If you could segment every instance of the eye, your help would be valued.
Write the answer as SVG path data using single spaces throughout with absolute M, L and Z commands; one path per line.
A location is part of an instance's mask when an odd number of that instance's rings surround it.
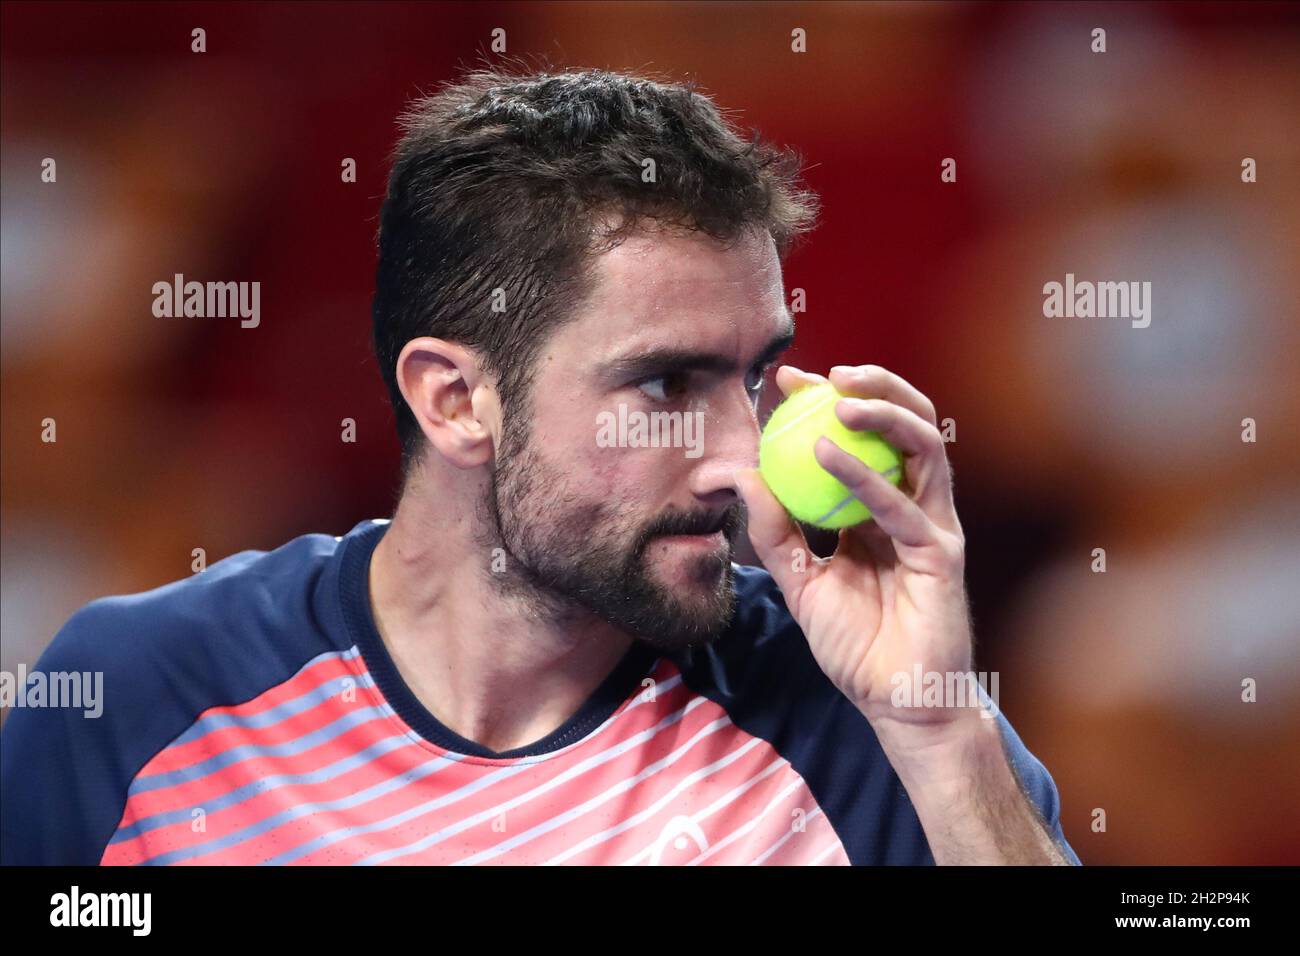
M 751 369 L 745 383 L 748 390 L 756 397 L 761 392 L 764 385 L 767 372 L 771 368 L 773 363 L 769 362 L 765 362 L 758 365 Z
M 686 373 L 674 372 L 642 380 L 635 386 L 656 402 L 666 402 L 675 400 L 683 396 L 688 386 Z

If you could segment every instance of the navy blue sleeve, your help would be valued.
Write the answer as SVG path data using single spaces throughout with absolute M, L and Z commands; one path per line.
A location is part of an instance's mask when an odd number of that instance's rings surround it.
M 316 535 L 298 538 L 274 552 L 241 551 L 190 577 L 141 594 L 105 597 L 85 605 L 69 618 L 39 659 L 32 673 L 102 675 L 101 714 L 92 717 L 82 707 L 12 707 L 0 736 L 0 865 L 98 865 L 124 811 L 131 783 L 145 765 L 211 707 L 241 704 L 289 677 L 315 655 L 332 648 L 319 623 L 333 610 L 318 574 L 335 543 L 331 537 Z
M 1053 839 L 1072 865 L 1081 865 L 1081 861 L 1064 836 L 1060 820 L 1060 804 L 1058 790 L 1048 770 L 1025 746 L 1005 716 L 999 711 L 997 718 L 1005 750 L 1014 773 L 1023 790 L 1036 807 L 1039 815 Z
M 124 807 L 128 784 L 135 771 L 133 755 L 152 736 L 146 733 L 152 701 L 124 691 L 134 680 L 114 654 L 108 653 L 119 618 L 103 599 L 84 606 L 67 621 L 39 659 L 33 673 L 100 675 L 102 700 L 98 701 L 99 716 L 76 707 L 26 706 L 12 708 L 0 737 L 0 865 L 96 865 L 115 828 Z

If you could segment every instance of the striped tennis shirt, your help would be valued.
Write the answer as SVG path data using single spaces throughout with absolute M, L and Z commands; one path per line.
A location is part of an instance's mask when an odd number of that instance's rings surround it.
M 736 567 L 737 611 L 726 633 L 710 644 L 667 655 L 638 641 L 579 710 L 551 735 L 526 747 L 494 753 L 439 723 L 405 684 L 375 627 L 368 594 L 368 562 L 389 521 L 367 519 L 343 536 L 304 534 L 273 550 L 240 552 L 187 579 L 143 593 L 94 600 L 70 617 L 36 665 L 39 673 L 103 672 L 103 715 L 92 718 L 73 708 L 13 708 L 0 738 L 0 862 L 7 864 L 409 864 L 649 864 L 930 864 L 934 860 L 912 804 L 865 718 L 824 676 L 766 571 Z M 1061 833 L 1057 789 L 1000 712 L 997 719 L 1014 771 L 1060 845 L 1077 861 Z

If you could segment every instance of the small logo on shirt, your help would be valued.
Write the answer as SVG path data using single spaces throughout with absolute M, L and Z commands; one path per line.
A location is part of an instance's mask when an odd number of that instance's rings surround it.
M 700 826 L 690 816 L 676 816 L 667 823 L 656 840 L 651 855 L 650 864 L 656 866 L 661 865 L 663 855 L 670 840 L 675 850 L 686 850 L 692 841 L 696 844 L 698 853 L 708 849 L 709 841 Z

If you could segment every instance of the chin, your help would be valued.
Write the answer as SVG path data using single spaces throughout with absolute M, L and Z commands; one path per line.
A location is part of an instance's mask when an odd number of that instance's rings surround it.
M 731 567 L 730 552 L 711 555 L 701 555 L 682 558 L 665 565 L 655 577 L 661 588 L 671 596 L 670 600 L 688 613 L 703 614 L 716 613 L 719 607 L 729 606 L 734 588 L 734 573 Z
M 642 639 L 665 649 L 678 650 L 710 643 L 723 635 L 731 621 L 735 604 L 735 593 L 728 577 L 726 585 L 701 589 L 697 596 L 696 592 L 684 593 L 679 589 L 674 592 L 671 611 L 663 616 L 653 634 L 643 635 Z
M 654 577 L 661 586 L 677 594 L 686 589 L 703 594 L 716 592 L 722 581 L 726 578 L 731 561 L 730 550 L 723 552 L 682 555 L 662 555 L 654 563 Z

